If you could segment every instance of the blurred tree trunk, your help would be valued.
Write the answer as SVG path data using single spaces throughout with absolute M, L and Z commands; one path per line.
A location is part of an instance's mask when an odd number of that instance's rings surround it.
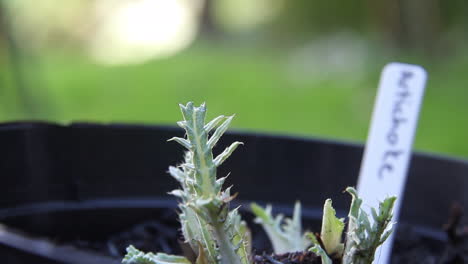
M 4 4 L 0 0 L 0 53 L 5 60 L 0 62 L 7 66 L 8 73 L 3 73 L 11 75 L 16 89 L 14 92 L 16 94 L 12 97 L 12 91 L 2 91 L 3 95 L 8 94 L 11 96 L 6 100 L 19 100 L 15 103 L 22 106 L 23 114 L 29 117 L 33 117 L 36 112 L 36 103 L 30 94 L 24 77 L 24 71 L 20 64 L 22 58 L 21 58 L 17 43 L 15 41 L 9 19 L 8 13 Z M 9 79 L 2 75 L 2 79 Z M 8 87 L 8 85 L 4 85 L 4 89 Z
M 441 29 L 441 18 L 439 0 L 390 0 L 376 1 L 368 0 L 372 17 L 380 31 L 384 33 L 386 38 L 398 48 L 407 49 L 416 52 L 422 52 L 431 55 L 437 46 L 440 37 Z
M 201 16 L 200 14 L 201 21 L 200 25 L 201 33 L 209 37 L 215 37 L 220 34 L 220 32 L 214 20 L 213 13 L 213 1 L 211 0 L 205 0 L 201 11 Z

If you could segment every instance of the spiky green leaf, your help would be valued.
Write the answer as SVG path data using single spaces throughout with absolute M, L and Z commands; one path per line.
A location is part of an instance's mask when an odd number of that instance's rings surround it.
M 302 233 L 302 229 L 300 220 L 301 210 L 300 202 L 297 202 L 294 209 L 293 218 L 288 220 L 288 218 L 283 221 L 283 215 L 278 215 L 274 218 L 271 213 L 271 207 L 269 204 L 265 209 L 254 203 L 251 204 L 251 209 L 256 217 L 255 221 L 260 224 L 261 224 L 268 236 L 273 246 L 275 253 L 279 254 L 298 251 L 304 251 L 310 243 L 304 237 Z
M 188 140 L 178 137 L 174 137 L 168 140 L 169 141 L 175 141 L 186 148 L 186 149 L 190 150 L 192 147 L 192 146 Z
M 324 209 L 321 232 L 321 239 L 325 248 L 326 252 L 330 255 L 340 255 L 343 253 L 344 245 L 345 244 L 341 243 L 343 230 L 344 230 L 344 220 L 336 218 L 336 213 L 332 205 L 332 199 L 327 199 L 324 205 Z
M 219 167 L 234 151 L 238 146 L 244 144 L 241 142 L 234 142 L 220 154 L 214 159 L 214 163 L 216 167 Z
M 124 264 L 192 264 L 185 257 L 165 254 L 163 253 L 154 254 L 152 253 L 145 253 L 139 250 L 132 246 L 128 246 L 127 249 L 127 253 L 122 262 Z
M 349 214 L 349 221 L 346 239 L 346 245 L 342 263 L 345 264 L 371 264 L 374 259 L 375 253 L 378 247 L 387 239 L 391 232 L 391 223 L 393 206 L 396 199 L 396 197 L 390 197 L 379 203 L 379 208 L 378 213 L 376 209 L 371 207 L 372 221 L 372 225 L 366 212 L 361 208 L 362 202 L 354 188 L 349 187 L 345 190 L 352 196 L 351 208 Z
M 176 138 L 172 139 L 188 149 L 185 155 L 185 163 L 181 164 L 180 168 L 170 167 L 168 172 L 181 184 L 182 188 L 171 193 L 182 198 L 180 219 L 182 226 L 182 232 L 193 252 L 198 252 L 197 264 L 247 264 L 251 256 L 246 257 L 245 238 L 242 221 L 232 219 L 241 219 L 236 210 L 229 211 L 228 202 L 233 199 L 228 188 L 222 192 L 222 188 L 225 178 L 217 179 L 216 174 L 216 169 L 232 152 L 240 143 L 236 142 L 224 152 L 215 159 L 213 159 L 212 149 L 226 130 L 233 118 L 220 116 L 205 125 L 206 109 L 204 104 L 197 107 L 190 102 L 185 105 L 179 105 L 184 119 L 177 124 L 186 131 L 186 138 Z M 209 138 L 209 132 L 216 127 L 214 134 Z M 199 245 L 204 249 L 200 251 Z
M 226 116 L 222 115 L 220 116 L 219 116 L 215 118 L 204 126 L 205 131 L 208 133 L 214 128 L 224 119 L 226 118 L 224 117 Z
M 210 149 L 214 149 L 213 148 L 228 128 L 234 116 L 229 116 L 231 117 L 227 117 L 225 121 L 218 127 L 210 138 L 207 143 L 207 145 Z

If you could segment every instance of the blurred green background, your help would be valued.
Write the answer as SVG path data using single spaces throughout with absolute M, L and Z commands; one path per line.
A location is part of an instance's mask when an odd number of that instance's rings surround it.
M 464 0 L 350 1 L 326 0 L 170 0 L 18 0 L 0 1 L 0 121 L 43 120 L 65 123 L 76 121 L 117 122 L 155 124 L 173 124 L 181 118 L 176 104 L 194 100 L 197 104 L 206 101 L 210 115 L 237 113 L 232 127 L 244 130 L 293 134 L 365 142 L 374 98 L 381 68 L 388 62 L 395 61 L 420 64 L 428 70 L 429 78 L 415 145 L 418 150 L 468 157 L 468 144 L 465 140 L 468 130 L 468 53 L 467 49 L 468 3 Z

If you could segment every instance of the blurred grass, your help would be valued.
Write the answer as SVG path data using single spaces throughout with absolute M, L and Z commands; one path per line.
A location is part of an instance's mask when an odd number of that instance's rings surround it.
M 35 101 L 34 112 L 24 113 L 18 106 L 18 97 L 15 93 L 13 81 L 7 74 L 0 75 L 1 94 L 0 121 L 38 119 L 65 123 L 74 121 L 118 122 L 160 124 L 173 124 L 181 118 L 176 104 L 192 100 L 198 103 L 207 102 L 210 117 L 220 114 L 236 113 L 237 117 L 233 123 L 234 128 L 255 131 L 263 131 L 350 140 L 363 142 L 366 136 L 375 93 L 380 71 L 386 61 L 375 61 L 363 78 L 339 77 L 319 80 L 304 73 L 300 78 L 292 76 L 285 63 L 286 56 L 275 51 L 213 48 L 208 45 L 195 45 L 194 47 L 172 57 L 134 66 L 105 67 L 96 65 L 82 55 L 69 52 L 57 52 L 43 53 L 32 62 L 24 64 L 31 98 Z M 468 94 L 466 76 L 468 61 L 460 58 L 455 61 L 427 65 L 417 59 L 404 62 L 423 63 L 430 75 L 415 145 L 420 150 L 468 157 L 468 146 L 463 137 L 468 134 L 467 105 Z M 7 73 L 9 68 L 5 61 L 0 60 L 0 73 Z

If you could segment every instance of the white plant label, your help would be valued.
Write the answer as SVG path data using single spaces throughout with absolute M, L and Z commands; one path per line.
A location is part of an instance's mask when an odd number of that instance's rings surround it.
M 397 221 L 401 205 L 411 153 L 414 136 L 416 131 L 419 112 L 423 97 L 427 75 L 421 66 L 398 63 L 390 63 L 383 68 L 371 121 L 371 124 L 363 157 L 357 187 L 358 193 L 365 203 L 362 208 L 369 213 L 371 207 L 378 207 L 378 203 L 387 197 L 394 195 L 398 197 L 395 203 L 393 221 Z M 376 253 L 374 263 L 389 263 L 393 241 L 393 234 L 379 249 Z

